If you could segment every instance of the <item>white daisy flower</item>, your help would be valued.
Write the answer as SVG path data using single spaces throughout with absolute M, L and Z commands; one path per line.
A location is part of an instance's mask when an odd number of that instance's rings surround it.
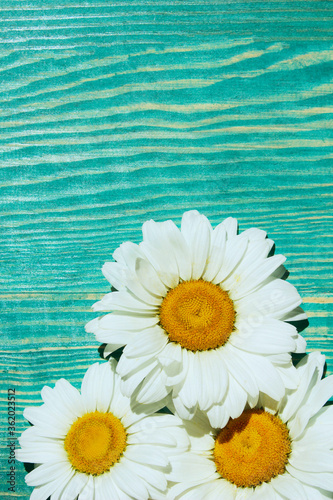
M 218 499 L 231 500 L 321 500 L 333 498 L 333 406 L 322 407 L 333 394 L 333 376 L 321 380 L 325 358 L 318 353 L 312 353 L 301 361 L 297 367 L 300 377 L 299 387 L 295 390 L 287 392 L 279 403 L 261 394 L 257 408 L 245 410 L 238 418 L 230 420 L 223 429 L 213 429 L 202 414 L 190 421 L 185 422 L 192 444 L 191 451 L 171 459 L 172 469 L 169 480 L 180 483 L 171 488 L 167 497 L 171 500 L 214 500 Z
M 159 414 L 150 415 L 158 408 L 155 404 L 142 408 L 131 407 L 129 398 L 122 395 L 119 388 L 120 379 L 116 372 L 116 364 L 114 360 L 110 363 L 95 364 L 90 367 L 84 377 L 80 392 L 64 379 L 59 380 L 53 389 L 45 386 L 41 393 L 44 403 L 41 407 L 29 407 L 24 412 L 24 416 L 34 425 L 23 432 L 19 440 L 21 449 L 17 450 L 17 459 L 39 465 L 26 476 L 26 484 L 35 487 L 30 500 L 45 500 L 50 496 L 52 500 L 134 500 L 164 499 L 167 487 L 165 472 L 169 470 L 169 458 L 174 453 L 181 453 L 188 449 L 189 441 L 179 419 L 173 415 Z
M 269 256 L 273 244 L 264 231 L 253 228 L 237 235 L 237 219 L 228 218 L 213 230 L 207 218 L 196 211 L 188 211 L 182 216 L 181 231 L 171 220 L 161 223 L 149 221 L 143 225 L 143 240 L 139 245 L 129 242 L 123 243 L 112 255 L 117 262 L 108 262 L 103 267 L 103 273 L 117 291 L 109 293 L 93 306 L 95 311 L 114 311 L 85 325 L 87 332 L 93 332 L 100 342 L 107 343 L 106 354 L 126 345 L 116 370 L 122 377 L 121 389 L 129 397 L 133 392 L 137 402 L 148 403 L 171 395 L 177 412 L 183 418 L 191 418 L 197 407 L 207 412 L 212 423 L 240 415 L 247 401 L 254 407 L 261 391 L 278 400 L 283 396 L 285 387 L 295 388 L 297 384 L 296 372 L 292 364 L 290 352 L 305 352 L 305 341 L 288 322 L 307 319 L 300 306 L 301 299 L 295 288 L 281 278 L 286 272 L 282 264 L 286 258 L 281 255 Z

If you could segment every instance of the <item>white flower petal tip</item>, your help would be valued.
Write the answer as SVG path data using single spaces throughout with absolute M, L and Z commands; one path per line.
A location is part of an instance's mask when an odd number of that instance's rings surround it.
M 276 401 L 261 395 L 257 404 L 252 410 L 248 408 L 238 417 L 226 421 L 222 404 L 219 412 L 215 412 L 216 425 L 212 426 L 202 412 L 197 412 L 191 421 L 184 421 L 184 426 L 188 433 L 191 444 L 190 450 L 171 459 L 171 470 L 170 479 L 176 483 L 171 487 L 167 498 L 174 500 L 193 500 L 225 498 L 229 500 L 284 500 L 288 499 L 307 500 L 326 500 L 333 497 L 333 406 L 322 406 L 333 394 L 333 376 L 320 380 L 325 357 L 315 351 L 301 360 L 296 369 L 299 375 L 299 384 L 295 390 L 285 392 L 284 396 Z
M 120 377 L 116 372 L 117 364 L 114 359 L 109 362 L 96 363 L 89 367 L 82 381 L 81 393 L 64 379 L 59 380 L 53 389 L 46 386 L 41 390 L 44 403 L 41 407 L 27 408 L 23 413 L 34 425 L 23 432 L 19 440 L 21 448 L 17 450 L 16 457 L 21 461 L 36 464 L 36 468 L 26 476 L 26 484 L 35 488 L 31 495 L 31 499 L 46 500 L 49 496 L 53 499 L 79 500 L 105 500 L 110 498 L 120 500 L 134 498 L 141 500 L 165 498 L 167 491 L 166 475 L 170 470 L 170 457 L 189 450 L 189 440 L 179 418 L 169 414 L 153 413 L 160 408 L 157 404 L 153 404 L 132 408 L 130 400 L 120 392 Z
M 94 310 L 110 312 L 86 324 L 86 331 L 93 333 L 99 341 L 108 344 L 109 352 L 124 346 L 120 372 L 124 393 L 130 395 L 135 389 L 139 401 L 148 404 L 171 394 L 177 413 L 182 417 L 191 418 L 197 408 L 208 412 L 213 421 L 223 405 L 223 418 L 234 417 L 243 411 L 245 404 L 255 405 L 261 392 L 276 400 L 282 397 L 286 386 L 289 390 L 295 387 L 295 377 L 291 372 L 291 352 L 304 352 L 307 343 L 290 323 L 305 318 L 300 306 L 301 299 L 294 286 L 283 279 L 285 256 L 271 254 L 273 243 L 262 229 L 250 228 L 238 234 L 238 224 L 235 218 L 229 217 L 213 228 L 207 218 L 196 210 L 183 213 L 180 230 L 171 220 L 162 222 L 148 221 L 143 224 L 143 241 L 138 244 L 125 242 L 112 254 L 117 262 L 107 262 L 103 267 L 103 273 L 118 291 L 109 293 L 94 305 Z
M 85 331 L 88 333 L 94 333 L 97 331 L 98 327 L 98 318 L 94 318 L 94 319 L 88 322 L 85 326 Z

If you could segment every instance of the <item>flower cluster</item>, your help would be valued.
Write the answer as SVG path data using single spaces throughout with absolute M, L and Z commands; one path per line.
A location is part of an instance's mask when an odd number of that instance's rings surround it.
M 113 254 L 114 262 L 106 262 L 102 272 L 114 289 L 93 306 L 94 310 L 108 313 L 89 322 L 85 329 L 105 344 L 104 355 L 107 359 L 118 348 L 123 348 L 118 364 L 114 359 L 92 365 L 86 372 L 80 392 L 64 379 L 58 381 L 53 389 L 44 386 L 41 394 L 44 404 L 36 408 L 27 408 L 23 415 L 34 425 L 22 433 L 17 459 L 35 464 L 35 468 L 26 476 L 27 485 L 34 486 L 31 500 L 140 500 L 214 500 L 221 498 L 228 500 L 311 500 L 333 498 L 333 406 L 324 406 L 333 393 L 333 377 L 322 378 L 325 357 L 316 352 L 306 356 L 294 367 L 291 353 L 305 353 L 306 343 L 294 325 L 306 320 L 298 291 L 285 279 L 284 256 L 272 254 L 273 243 L 262 230 L 252 228 L 238 234 L 237 220 L 229 217 L 213 229 L 207 218 L 195 210 L 183 214 L 180 230 L 172 221 L 157 223 L 151 220 L 143 224 L 143 240 L 139 245 L 125 241 Z M 158 412 L 166 407 L 170 414 Z

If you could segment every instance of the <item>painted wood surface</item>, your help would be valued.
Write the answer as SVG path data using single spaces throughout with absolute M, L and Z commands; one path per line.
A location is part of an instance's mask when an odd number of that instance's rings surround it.
M 100 270 L 117 246 L 125 240 L 141 241 L 141 223 L 150 218 L 160 221 L 170 218 L 179 223 L 184 210 L 195 208 L 206 214 L 214 225 L 230 215 L 238 218 L 241 230 L 254 226 L 266 230 L 276 244 L 276 252 L 286 254 L 290 279 L 303 297 L 310 324 L 303 333 L 308 341 L 308 351 L 319 349 L 327 356 L 327 374 L 332 373 L 331 223 L 333 74 L 333 10 L 331 1 L 232 1 L 224 0 L 112 1 L 29 1 L 0 1 L 0 129 L 1 303 L 2 307 L 1 468 L 0 498 L 28 498 L 32 490 L 25 485 L 23 464 L 16 467 L 16 493 L 8 492 L 8 449 L 7 388 L 16 389 L 16 436 L 28 426 L 22 416 L 23 407 L 41 403 L 40 389 L 63 376 L 78 387 L 88 365 L 100 359 L 96 340 L 84 331 L 84 324 L 95 316 L 89 306 L 110 289 Z

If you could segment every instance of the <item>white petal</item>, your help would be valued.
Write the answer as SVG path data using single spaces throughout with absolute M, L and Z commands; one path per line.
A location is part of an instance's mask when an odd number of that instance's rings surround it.
M 293 441 L 294 445 L 299 442 L 304 446 L 308 446 L 313 449 L 317 448 L 321 450 L 333 449 L 333 424 L 321 427 L 319 425 L 314 428 L 304 430 L 306 432 L 302 434 L 302 438 L 298 438 Z
M 169 462 L 165 454 L 158 448 L 154 446 L 139 444 L 139 445 L 128 446 L 124 452 L 124 456 L 129 459 L 140 464 L 145 464 L 154 466 L 167 467 Z
M 107 294 L 103 296 L 101 300 L 93 304 L 92 309 L 95 311 L 111 311 L 109 310 L 128 311 L 155 314 L 157 313 L 157 307 L 154 305 L 148 304 L 142 301 L 141 301 L 128 291 L 123 291 L 119 292 L 115 291 Z
M 246 251 L 236 265 L 231 273 L 224 282 L 223 284 L 225 288 L 233 290 L 235 283 L 235 279 L 237 280 L 236 284 L 241 281 L 241 277 L 245 278 L 245 276 L 250 274 L 251 272 L 256 273 L 256 271 L 260 265 L 267 257 L 273 243 L 271 240 L 248 240 L 245 232 L 239 235 L 236 240 L 239 246 L 241 239 L 247 242 Z
M 289 473 L 284 473 L 273 478 L 270 484 L 278 494 L 282 495 L 282 498 L 287 497 L 285 498 L 290 498 L 294 500 L 307 500 L 307 496 L 302 485 L 299 481 L 288 474 Z
M 76 472 L 63 490 L 59 492 L 59 500 L 72 500 L 76 498 L 84 488 L 89 480 L 89 476 L 86 474 Z M 53 500 L 53 496 L 51 496 L 51 500 Z
M 296 334 L 294 338 L 296 343 L 296 348 L 295 353 L 304 353 L 306 350 L 307 343 L 305 338 L 298 334 Z
M 147 415 L 153 416 L 155 417 L 154 413 L 160 410 L 165 407 L 170 398 L 169 397 L 159 401 L 147 404 L 143 404 L 136 402 L 132 399 L 130 407 L 127 411 L 122 418 L 122 422 L 124 426 L 130 434 L 132 431 L 132 425 L 143 422 L 143 419 L 148 418 Z M 145 428 L 146 428 L 146 424 L 142 424 Z M 150 425 L 148 427 L 150 430 Z
M 333 374 L 317 383 L 315 390 L 312 390 L 306 402 L 298 411 L 295 417 L 289 426 L 292 437 L 295 438 L 301 434 L 305 428 L 310 418 L 318 412 L 319 410 L 327 401 L 333 394 Z
M 166 492 L 164 492 L 157 488 L 151 485 L 148 485 L 147 487 L 149 494 L 149 499 L 160 500 L 166 500 Z
M 306 445 L 307 446 L 295 446 L 295 441 L 293 451 L 289 459 L 289 463 L 293 466 L 303 471 L 314 472 L 333 472 L 333 451 L 330 451 L 316 448 L 310 448 Z
M 173 437 L 171 433 L 164 430 L 162 432 L 157 434 L 156 432 L 147 432 L 139 434 L 127 435 L 127 444 L 130 445 L 143 444 L 155 446 L 163 446 L 161 447 L 167 446 L 171 448 L 177 446 L 177 440 Z
M 316 488 L 307 485 L 303 485 L 306 492 L 308 500 L 319 500 L 332 499 L 332 493 L 333 492 L 324 490 L 318 487 Z
M 249 492 L 248 497 L 245 493 L 244 500 L 246 498 L 253 500 L 280 500 L 281 497 L 277 494 L 271 486 L 270 483 L 263 483 L 259 486 L 255 487 L 252 494 L 251 493 L 251 488 L 245 489 L 246 494 L 248 492 Z M 236 500 L 243 500 L 241 496 L 237 493 Z
M 243 258 L 240 262 L 237 268 L 238 275 L 239 274 L 244 272 L 249 273 L 253 271 L 258 267 L 258 263 L 263 260 L 267 258 L 274 244 L 272 240 L 261 237 L 257 238 L 253 238 L 249 232 L 245 231 L 239 235 L 248 239 L 248 244 L 246 253 Z
M 242 352 L 242 358 L 246 364 L 251 370 L 251 372 L 256 381 L 258 387 L 260 391 L 268 395 L 277 401 L 281 399 L 285 392 L 285 388 L 281 378 L 277 370 L 269 360 L 268 357 L 262 356 L 257 356 L 251 353 Z
M 191 408 L 195 406 L 197 402 L 198 398 L 198 394 L 197 375 L 195 371 L 194 356 L 196 355 L 190 351 L 187 352 L 188 364 L 188 370 L 187 375 L 184 382 L 182 386 L 178 392 L 179 397 L 181 398 L 183 403 L 187 408 Z
M 46 463 L 40 465 L 27 474 L 25 478 L 26 482 L 29 486 L 38 486 L 42 485 L 63 479 L 63 485 L 65 485 L 71 476 L 73 476 L 74 472 L 68 460 L 61 461 Z
M 222 266 L 226 244 L 226 231 L 224 226 L 221 222 L 214 230 L 211 236 L 211 241 L 210 252 L 207 261 L 206 267 L 202 277 L 207 281 L 213 281 Z
M 65 379 L 61 379 L 56 382 L 54 389 L 52 389 L 46 386 L 42 389 L 41 394 L 42 398 L 46 404 L 46 405 L 54 415 L 65 416 L 69 420 L 75 420 L 77 417 L 82 415 L 84 411 L 84 406 L 79 391 L 75 388 Z
M 189 408 L 186 407 L 181 398 L 176 392 L 174 395 L 173 393 L 173 399 L 172 399 L 175 410 L 175 413 L 181 418 L 185 420 L 188 420 L 192 418 L 195 413 L 196 409 L 196 406 Z
M 307 316 L 303 309 L 300 307 L 296 307 L 296 308 L 280 317 L 279 319 L 283 320 L 284 321 L 294 322 L 307 320 Z
M 209 376 L 214 378 L 211 383 L 211 391 L 214 402 L 218 402 L 222 401 L 226 394 L 228 387 L 229 379 L 227 367 L 225 362 L 223 358 L 223 348 L 217 349 L 207 354 L 207 365 L 209 365 L 208 370 L 214 374 Z
M 168 342 L 168 337 L 161 328 L 160 326 L 156 325 L 141 331 L 137 334 L 135 339 L 131 343 L 127 345 L 124 351 L 126 358 L 135 358 L 144 355 L 148 355 L 150 354 L 155 355 L 161 351 L 165 347 Z
M 298 334 L 295 327 L 286 323 L 273 319 L 265 318 L 261 318 L 261 324 L 259 321 L 255 324 L 247 323 L 240 325 L 238 333 L 237 331 L 230 336 L 229 343 L 235 347 L 243 350 L 259 354 L 271 354 L 289 352 L 294 352 L 296 349 L 296 343 L 293 336 Z
M 101 328 L 100 323 L 100 318 L 96 318 L 86 324 L 85 329 L 87 333 L 93 333 L 100 342 L 110 343 L 109 349 L 113 349 L 111 352 L 123 346 L 132 340 L 135 336 L 136 332 L 117 331 L 113 331 L 109 329 L 105 329 Z
M 144 259 L 137 259 L 135 267 L 136 274 L 142 286 L 149 292 L 161 297 L 165 297 L 168 290 L 164 284 L 159 277 L 156 271 L 152 265 L 148 261 Z
M 165 368 L 165 372 L 167 376 L 166 383 L 167 386 L 176 388 L 176 393 L 182 385 L 183 385 L 188 372 L 189 366 L 189 358 L 188 353 L 186 349 L 181 348 L 180 352 L 181 356 L 181 360 L 180 363 L 175 363 L 168 365 L 168 369 Z M 176 353 L 179 354 L 179 351 Z
M 243 356 L 243 352 L 228 343 L 224 347 L 221 351 L 221 358 L 223 355 L 223 359 L 226 365 L 228 371 L 236 382 L 242 386 L 245 391 L 253 397 L 257 396 L 259 392 L 257 384 L 255 378 L 251 373 L 251 369 L 248 368 L 246 361 L 244 364 Z
M 143 241 L 140 245 L 148 260 L 154 267 L 157 272 L 159 277 L 165 285 L 169 288 L 175 288 L 179 283 L 179 275 L 178 268 L 176 260 L 171 258 L 166 249 L 162 247 L 154 248 L 150 246 Z
M 150 354 L 143 356 L 139 356 L 136 358 L 127 358 L 126 353 L 124 355 L 125 349 L 126 351 L 127 345 L 119 359 L 116 369 L 116 371 L 121 377 L 125 377 L 131 375 L 138 371 L 142 367 L 147 364 L 156 363 L 156 359 L 155 361 Z
M 127 458 L 127 464 L 129 468 L 134 470 L 137 475 L 145 481 L 148 485 L 152 485 L 157 488 L 161 490 L 165 490 L 167 485 L 167 481 L 163 472 L 152 467 L 148 467 L 137 462 L 133 462 Z
M 324 407 L 320 409 L 316 415 L 311 418 L 309 422 L 308 428 L 310 431 L 312 426 L 318 426 L 322 427 L 327 426 L 331 426 L 333 421 L 333 406 L 329 405 Z
M 127 413 L 130 409 L 130 399 L 123 394 L 120 389 L 121 380 L 119 376 L 115 373 L 114 388 L 113 395 L 112 399 L 110 403 L 109 411 L 114 414 L 117 418 L 122 419 Z
M 168 257 L 175 261 L 177 265 L 179 275 L 182 280 L 191 280 L 191 254 L 187 244 L 183 236 L 180 231 L 172 221 L 169 220 L 164 223 L 159 225 L 160 231 L 159 230 L 158 244 L 167 251 Z M 156 241 L 150 241 L 149 242 L 152 246 L 156 245 Z M 176 266 L 172 271 L 176 272 Z
M 183 421 L 183 425 L 190 442 L 190 449 L 191 453 L 205 454 L 214 448 L 215 441 L 213 435 L 213 429 L 205 413 L 198 410 L 192 420 Z
M 138 245 L 132 242 L 128 241 L 121 244 L 114 252 L 112 256 L 118 263 L 132 271 L 134 271 L 137 258 L 144 257 Z
M 222 223 L 225 228 L 227 235 L 228 239 L 230 239 L 237 235 L 238 223 L 236 218 L 229 217 L 222 222 Z
M 297 371 L 299 375 L 299 385 L 296 391 L 287 398 L 283 403 L 283 405 L 280 410 L 280 416 L 283 421 L 286 422 L 294 415 L 302 404 L 307 393 L 310 387 L 316 384 L 320 379 L 322 374 L 325 361 L 325 357 L 319 353 L 314 352 L 302 359 L 297 366 Z
M 211 228 L 210 224 L 206 218 L 202 218 L 199 223 L 195 233 L 191 242 L 192 246 L 191 248 L 192 254 L 192 279 L 197 279 L 201 278 L 204 272 L 208 258 L 210 247 L 210 240 Z
M 231 288 L 230 286 L 231 293 L 231 297 L 233 300 L 241 298 L 260 287 L 265 285 L 265 281 L 269 276 L 273 274 L 275 270 L 285 262 L 286 258 L 282 255 L 276 255 L 259 262 L 255 270 L 249 273 L 245 272 L 238 274 L 236 269 L 233 275 L 234 280 Z
M 218 353 L 212 350 L 213 351 L 204 351 L 196 353 L 194 360 L 196 360 L 196 368 L 197 374 L 200 370 L 201 378 L 201 390 L 199 393 L 199 406 L 202 410 L 206 410 L 215 403 L 220 402 L 224 397 L 228 383 L 228 378 L 224 362 L 218 354 Z
M 97 411 L 106 412 L 108 411 L 113 394 L 115 373 L 116 365 L 114 361 L 110 360 L 111 361 L 99 365 L 99 381 L 98 385 L 94 389 L 94 393 L 96 401 L 96 407 Z
M 201 500 L 209 498 L 209 494 L 212 486 L 211 481 L 207 481 L 192 488 L 188 489 L 185 493 L 181 495 L 181 499 L 184 500 Z M 216 496 L 215 499 L 216 500 Z
M 122 379 L 120 383 L 120 390 L 126 397 L 131 398 L 134 392 L 141 383 L 157 365 L 157 361 L 153 361 L 150 363 L 146 363 L 139 368 L 138 370 L 133 372 Z
M 151 358 L 145 362 L 140 365 L 132 360 L 134 366 L 137 366 L 137 368 L 126 375 L 124 377 L 121 381 L 120 386 L 121 390 L 123 394 L 130 398 L 135 390 L 142 381 L 157 365 L 157 361 Z M 125 357 L 122 354 L 121 358 Z
M 38 427 L 38 431 L 39 435 L 43 436 L 59 438 L 63 438 L 67 433 L 72 421 L 67 419 L 64 417 L 60 419 L 55 416 L 45 405 L 38 407 L 29 407 L 24 410 L 23 415 L 29 422 Z
M 210 247 L 210 236 L 212 232 L 211 226 L 207 218 L 203 215 L 196 211 L 190 211 L 183 214 L 181 225 L 181 232 L 191 252 L 192 268 L 192 274 L 191 278 L 195 280 L 201 278 L 205 269 Z
M 168 366 L 173 372 L 173 367 L 169 365 L 176 365 L 180 367 L 182 363 L 182 349 L 180 345 L 174 342 L 169 342 L 162 351 L 159 355 L 159 361 L 166 371 L 167 375 L 169 375 Z
M 283 382 L 286 388 L 286 389 L 295 390 L 298 386 L 299 382 L 299 378 L 298 373 L 296 369 L 293 365 L 291 359 L 289 363 L 283 366 L 275 365 L 274 360 L 273 361 L 271 356 L 269 356 L 269 358 L 273 363 Z
M 213 462 L 204 457 L 189 453 L 186 453 L 180 456 L 174 456 L 172 460 L 172 470 L 169 476 L 170 481 L 179 482 L 181 481 L 185 483 L 197 480 L 204 480 L 213 476 L 216 472 L 215 466 Z
M 95 363 L 89 367 L 82 381 L 81 388 L 81 394 L 85 409 L 86 412 L 91 412 L 96 411 L 97 407 L 103 407 L 108 406 L 112 396 L 113 380 L 112 370 L 113 372 L 115 369 L 115 360 L 101 364 Z M 107 395 L 100 395 L 99 391 L 99 387 L 104 377 L 111 381 L 112 385 L 110 388 L 109 398 Z M 110 370 L 111 374 L 107 374 Z M 103 387 L 105 387 L 103 380 Z
M 112 286 L 118 290 L 124 290 L 125 288 L 126 276 L 127 272 L 125 267 L 120 264 L 116 262 L 106 262 L 102 268 L 102 273 Z
M 232 272 L 241 260 L 245 254 L 248 243 L 247 239 L 236 235 L 233 239 L 228 240 L 226 245 L 223 262 L 219 272 L 217 274 L 213 281 L 214 285 L 215 284 L 221 283 L 222 288 L 225 290 L 229 290 L 231 288 L 225 284 L 226 279 Z M 235 283 L 233 277 L 231 283 Z
M 32 426 L 24 431 L 20 437 L 19 442 L 22 449 L 16 449 L 16 458 L 22 462 L 37 463 L 60 461 L 67 459 L 67 454 L 64 449 L 63 441 L 64 440 L 44 437 L 39 435 L 37 426 Z
M 88 480 L 82 491 L 80 493 L 78 500 L 91 500 L 94 498 L 95 486 L 95 481 L 96 477 L 89 474 L 88 479 Z
M 292 476 L 296 478 L 302 483 L 308 484 L 308 485 L 325 489 L 329 491 L 333 491 L 333 473 L 318 473 L 314 472 L 314 473 L 308 471 L 304 472 L 294 467 L 290 464 L 287 464 L 286 469 Z
M 211 482 L 211 486 L 210 490 L 208 494 L 205 498 L 205 500 L 215 500 L 219 499 L 228 500 L 234 500 L 236 497 L 236 493 L 237 487 L 234 485 L 220 478 L 219 478 Z
M 207 416 L 209 420 L 212 427 L 221 429 L 222 428 L 227 424 L 230 417 L 229 412 L 224 404 L 219 404 L 221 405 L 213 405 L 207 412 Z
M 100 328 L 107 330 L 110 329 L 114 331 L 133 331 L 142 330 L 148 328 L 157 324 L 159 320 L 158 315 L 139 315 L 134 313 L 126 312 L 121 313 L 119 312 L 115 312 L 106 315 L 100 318 Z
M 266 240 L 267 233 L 263 230 L 256 228 L 252 227 L 242 232 L 241 234 L 247 236 L 250 242 L 251 241 L 259 241 Z
M 161 223 L 157 223 L 152 220 L 145 222 L 142 229 L 143 235 L 143 241 L 140 245 L 140 247 L 150 262 L 156 270 L 159 276 L 166 286 L 173 289 L 179 282 L 179 271 L 172 241 L 169 236 L 174 232 L 174 226 L 172 222 L 168 221 Z
M 256 318 L 269 317 L 279 319 L 297 307 L 301 303 L 301 299 L 295 287 L 288 282 L 280 279 L 276 279 L 254 292 L 247 296 L 235 301 L 235 306 L 239 315 L 250 315 Z
M 196 489 L 197 487 L 201 486 L 202 482 L 201 480 L 196 480 L 198 481 L 193 481 L 186 483 L 182 482 L 174 484 L 169 490 L 167 496 L 167 500 L 177 500 L 184 499 L 184 495 L 188 495 L 189 493 L 193 493 Z M 209 479 L 207 482 L 207 480 L 204 482 L 209 484 Z
M 306 428 L 302 435 L 294 441 L 294 446 L 298 445 L 307 445 L 310 447 L 327 450 L 333 448 L 333 405 L 324 407 L 315 415 L 310 419 Z
M 147 376 L 143 382 L 136 396 L 137 401 L 144 404 L 164 399 L 170 391 L 165 387 L 165 381 L 166 377 L 160 367 L 156 367 Z
M 119 491 L 113 482 L 112 477 L 112 468 L 111 472 L 94 477 L 94 491 L 91 492 L 91 495 L 94 500 L 108 500 L 112 497 L 112 500 L 121 500 L 120 493 Z
M 55 479 L 51 480 L 44 475 L 44 484 L 41 486 L 35 488 L 30 496 L 30 500 L 46 500 L 50 496 L 54 494 L 57 490 L 65 488 L 67 484 L 71 481 L 75 473 L 72 469 L 66 470 L 60 466 L 58 469 L 58 475 Z M 31 472 L 26 477 L 27 484 L 30 484 Z M 44 472 L 46 472 L 49 466 L 45 466 Z M 39 466 L 38 469 L 39 469 L 44 466 Z M 42 472 L 41 470 L 38 472 Z
M 182 421 L 177 417 L 173 415 L 169 414 L 158 413 L 147 416 L 150 412 L 142 412 L 141 419 L 133 422 L 127 430 L 129 434 L 138 433 L 149 433 L 160 432 L 159 429 L 165 429 L 174 431 L 175 427 L 182 425 Z M 138 404 L 138 408 L 142 407 Z
M 224 403 L 227 412 L 231 418 L 236 418 L 240 416 L 244 409 L 245 405 L 247 401 L 247 393 L 233 377 L 229 373 L 229 385 L 227 394 Z
M 134 467 L 129 467 L 128 461 L 123 459 L 120 463 L 113 467 L 112 472 L 112 479 L 120 491 L 130 496 L 144 500 L 148 499 L 148 493 L 143 480 L 136 475 L 134 471 Z

